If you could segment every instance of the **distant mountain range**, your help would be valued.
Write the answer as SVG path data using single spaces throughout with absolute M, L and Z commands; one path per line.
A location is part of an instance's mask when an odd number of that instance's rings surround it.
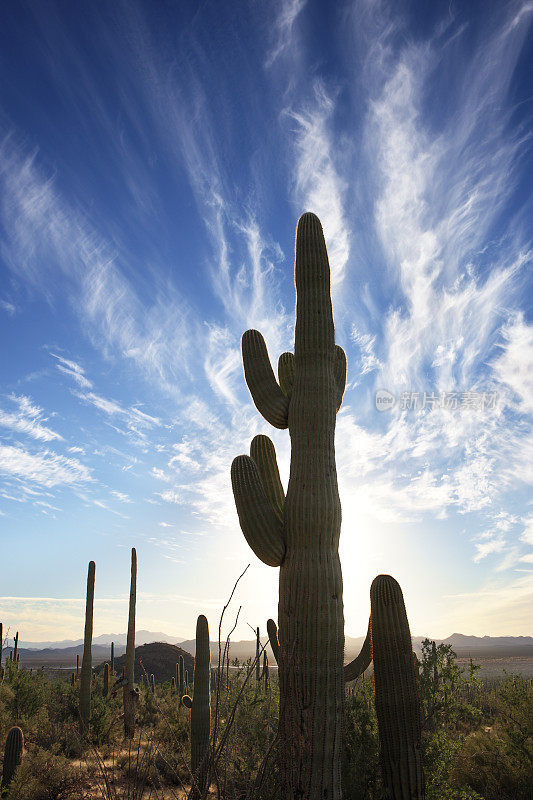
M 450 644 L 458 657 L 506 658 L 511 657 L 533 657 L 533 636 L 476 637 L 455 633 L 443 640 L 437 639 L 437 644 L 443 643 Z M 19 647 L 21 661 L 29 666 L 44 664 L 68 667 L 76 664 L 76 655 L 83 656 L 83 640 L 60 642 L 24 643 L 25 647 Z M 110 658 L 110 642 L 115 641 L 115 655 L 118 659 L 125 651 L 126 634 L 107 634 L 93 638 L 92 654 L 95 665 Z M 136 647 L 156 642 L 178 645 L 185 651 L 195 656 L 195 640 L 184 640 L 161 633 L 140 630 L 136 634 Z M 241 663 L 255 656 L 255 640 L 231 641 L 230 650 L 230 660 L 237 658 Z M 345 637 L 345 660 L 350 661 L 357 655 L 364 641 L 364 637 Z M 211 642 L 211 654 L 213 666 L 218 663 L 219 653 L 219 642 Z M 413 648 L 419 655 L 424 637 L 413 637 Z M 3 649 L 3 660 L 9 656 L 12 646 Z M 270 662 L 274 663 L 273 655 L 268 644 L 267 651 Z M 261 637 L 262 645 L 267 643 L 266 637 Z
M 64 649 L 83 645 L 83 639 L 55 641 L 33 642 L 29 642 L 19 638 L 19 645 L 29 650 L 58 649 Z M 153 632 L 144 630 L 140 630 L 136 632 L 136 645 L 140 646 L 149 643 L 156 641 L 162 641 L 173 644 L 178 644 L 182 642 L 183 638 L 177 637 L 173 637 L 161 632 Z M 116 634 L 112 633 L 93 636 L 93 645 L 110 646 L 113 641 L 116 647 L 126 645 L 127 633 Z

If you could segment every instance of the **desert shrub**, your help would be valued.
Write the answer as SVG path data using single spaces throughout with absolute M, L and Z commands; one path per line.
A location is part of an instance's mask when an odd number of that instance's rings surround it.
M 363 797 L 367 800 L 374 800 L 380 797 L 379 748 L 377 721 L 374 702 L 373 680 L 363 677 L 353 692 L 349 692 L 346 700 L 345 723 L 345 746 L 343 762 L 343 796 L 348 800 L 358 800 Z
M 473 732 L 468 736 L 453 768 L 453 782 L 468 785 L 482 794 L 484 800 L 533 800 L 533 784 L 531 779 L 533 774 L 533 685 L 520 676 L 512 676 L 502 683 L 494 695 L 497 712 L 495 723 L 492 727 Z
M 87 792 L 87 783 L 80 769 L 73 766 L 64 756 L 57 753 L 57 747 L 55 752 L 50 752 L 38 747 L 26 753 L 22 764 L 17 770 L 13 781 L 7 794 L 7 800 L 84 800 L 91 797 Z

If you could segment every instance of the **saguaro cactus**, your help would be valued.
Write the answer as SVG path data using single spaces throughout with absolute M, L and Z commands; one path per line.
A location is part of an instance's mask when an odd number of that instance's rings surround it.
M 179 682 L 178 680 L 179 689 L 179 693 L 180 703 L 185 693 L 184 680 L 184 658 L 180 654 L 178 664 L 179 664 L 178 673 Z
M 113 677 L 114 673 L 114 642 L 111 642 L 110 663 L 110 673 Z
M 126 656 L 126 662 L 124 676 L 123 694 L 124 726 L 125 737 L 129 739 L 133 739 L 135 731 L 135 708 L 137 696 L 135 691 L 134 680 L 135 640 L 136 583 L 137 571 L 137 559 L 135 547 L 131 550 L 131 571 L 128 628 L 127 633 Z
M 0 669 L 2 666 L 3 646 L 3 625 L 0 621 Z
M 188 695 L 183 696 L 183 704 L 191 709 L 191 770 L 195 788 L 197 793 L 203 794 L 207 787 L 209 764 L 209 747 L 211 718 L 210 713 L 210 646 L 208 621 L 204 615 L 200 615 L 197 620 L 196 633 L 196 648 L 193 681 L 194 688 L 192 701 Z
M 374 665 L 375 699 L 380 743 L 383 780 L 387 795 L 392 800 L 424 800 L 424 777 L 422 761 L 420 708 L 416 675 L 413 658 L 411 636 L 401 588 L 395 579 L 388 575 L 378 575 L 371 585 L 371 626 L 372 656 Z
M 83 733 L 90 722 L 91 702 L 92 655 L 93 612 L 94 600 L 95 570 L 95 561 L 90 561 L 88 568 L 85 621 L 84 640 L 84 645 L 80 679 L 79 702 L 80 724 Z
M 109 690 L 109 681 L 110 671 L 109 664 L 107 661 L 104 666 L 103 677 L 103 693 L 104 697 L 107 697 Z
M 22 762 L 24 742 L 24 737 L 21 728 L 16 726 L 10 729 L 7 734 L 4 755 L 2 781 L 0 787 L 3 790 L 9 786 L 13 778 L 17 768 Z
M 256 655 L 255 666 L 256 680 L 259 685 L 261 677 L 260 651 L 260 630 L 258 626 L 256 629 Z
M 17 630 L 14 640 L 14 644 L 13 659 L 15 662 L 18 661 L 18 647 L 19 633 Z
M 232 465 L 232 484 L 241 528 L 251 548 L 265 564 L 280 567 L 279 590 L 279 651 L 281 790 L 283 798 L 305 798 L 309 800 L 338 800 L 341 796 L 341 762 L 344 692 L 343 664 L 344 632 L 341 567 L 338 552 L 341 512 L 336 473 L 334 440 L 336 415 L 342 401 L 346 378 L 346 358 L 343 349 L 335 345 L 330 289 L 330 268 L 321 224 L 316 216 L 307 212 L 299 219 L 296 235 L 295 279 L 297 300 L 294 354 L 282 353 L 278 363 L 279 384 L 275 378 L 262 335 L 251 329 L 242 336 L 242 350 L 245 378 L 256 407 L 273 427 L 289 429 L 291 441 L 291 466 L 287 494 L 284 499 L 273 443 L 267 436 L 256 436 L 251 444 L 251 456 L 237 456 Z

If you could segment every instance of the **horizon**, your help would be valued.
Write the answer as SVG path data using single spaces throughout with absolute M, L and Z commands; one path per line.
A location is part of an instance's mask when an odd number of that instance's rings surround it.
M 244 0 L 237 14 L 216 12 L 214 2 L 154 5 L 146 0 L 123 0 L 111 5 L 23 0 L 4 14 L 0 130 L 0 335 L 4 344 L 0 366 L 0 528 L 6 556 L 0 599 L 0 623 L 32 642 L 83 638 L 87 563 L 96 561 L 94 637 L 127 627 L 131 546 L 138 552 L 137 628 L 192 639 L 198 613 L 207 614 L 212 639 L 235 582 L 249 563 L 223 621 L 226 635 L 242 606 L 234 639 L 246 640 L 246 631 L 277 616 L 278 570 L 263 565 L 250 550 L 239 527 L 231 489 L 230 464 L 259 432 L 274 440 L 284 487 L 289 475 L 289 437 L 260 418 L 244 382 L 239 339 L 248 327 L 263 331 L 272 361 L 294 345 L 294 233 L 299 215 L 312 210 L 322 221 L 330 259 L 336 340 L 348 353 L 348 381 L 336 428 L 336 454 L 343 519 L 340 542 L 346 636 L 366 634 L 371 580 L 380 572 L 395 576 L 403 590 L 411 631 L 427 630 L 439 640 L 466 629 L 469 636 L 531 636 L 533 599 L 533 395 L 531 94 L 533 5 L 529 2 L 408 3 L 362 0 L 331 5 L 315 0 L 280 0 L 263 6 Z

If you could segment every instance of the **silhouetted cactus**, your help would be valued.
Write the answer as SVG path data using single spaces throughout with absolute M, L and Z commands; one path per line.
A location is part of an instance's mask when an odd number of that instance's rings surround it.
M 110 663 L 110 673 L 112 677 L 114 674 L 114 642 L 111 642 Z
M 179 676 L 178 674 L 179 682 L 179 692 L 180 704 L 182 699 L 185 694 L 184 673 L 184 658 L 180 654 L 178 663 L 179 667 Z
M 17 767 L 22 763 L 24 743 L 24 737 L 21 728 L 16 726 L 10 729 L 7 734 L 4 755 L 2 781 L 0 787 L 2 791 L 8 788 L 14 777 Z
M 154 693 L 155 695 L 155 677 L 153 673 L 150 676 L 150 689 L 153 695 Z
M 126 651 L 126 661 L 124 673 L 123 698 L 124 722 L 124 731 L 126 739 L 133 739 L 135 731 L 135 717 L 137 694 L 135 691 L 134 678 L 135 643 L 136 586 L 137 568 L 137 559 L 135 547 L 131 550 L 131 570 L 130 591 L 128 625 Z
M 197 620 L 196 633 L 196 646 L 193 681 L 194 688 L 192 702 L 187 694 L 183 698 L 183 704 L 191 709 L 191 770 L 195 787 L 198 793 L 203 794 L 207 787 L 209 764 L 209 748 L 211 719 L 210 714 L 210 646 L 208 621 L 204 615 L 200 615 Z
M 93 621 L 94 592 L 95 578 L 95 561 L 90 561 L 88 568 L 85 622 L 83 655 L 80 678 L 79 701 L 80 724 L 83 733 L 89 724 L 91 712 L 91 689 L 92 667 L 92 643 Z
M 255 670 L 257 683 L 259 683 L 261 678 L 260 650 L 261 645 L 260 644 L 260 630 L 258 626 L 256 629 L 256 657 L 255 661 L 256 665 Z
M 343 349 L 335 345 L 330 290 L 330 268 L 321 224 L 316 216 L 307 212 L 299 219 L 296 236 L 295 278 L 297 299 L 294 355 L 285 352 L 278 361 L 279 384 L 275 378 L 262 335 L 249 329 L 241 338 L 245 377 L 255 405 L 268 422 L 279 429 L 289 428 L 291 443 L 291 467 L 287 494 L 284 499 L 273 442 L 266 436 L 256 436 L 251 444 L 251 456 L 237 456 L 232 465 L 232 483 L 240 525 L 250 546 L 263 563 L 280 567 L 279 600 L 279 648 L 281 797 L 338 800 L 341 796 L 341 766 L 344 693 L 343 661 L 344 631 L 341 566 L 338 553 L 341 513 L 336 474 L 334 442 L 336 415 L 342 401 L 346 378 L 346 359 Z
M 266 649 L 263 652 L 263 669 L 262 676 L 264 680 L 264 686 L 265 692 L 268 691 L 269 681 L 269 670 L 268 659 Z
M 80 658 L 78 653 L 76 656 L 76 680 L 79 676 L 79 664 Z
M 2 666 L 3 646 L 3 625 L 0 621 L 0 669 Z
M 16 662 L 18 659 L 18 648 L 19 632 L 17 631 L 15 636 L 14 643 L 13 660 Z
M 173 694 L 175 692 L 176 684 L 176 680 L 174 676 L 172 676 L 171 679 L 171 690 Z
M 107 661 L 104 666 L 103 677 L 103 693 L 104 697 L 107 697 L 109 692 L 109 681 L 110 671 L 109 664 Z
M 378 575 L 371 585 L 371 629 L 372 655 L 374 666 L 375 698 L 380 744 L 383 781 L 387 796 L 392 800 L 424 800 L 424 777 L 421 744 L 421 720 L 417 681 L 412 652 L 411 636 L 401 588 L 395 579 L 388 575 Z

